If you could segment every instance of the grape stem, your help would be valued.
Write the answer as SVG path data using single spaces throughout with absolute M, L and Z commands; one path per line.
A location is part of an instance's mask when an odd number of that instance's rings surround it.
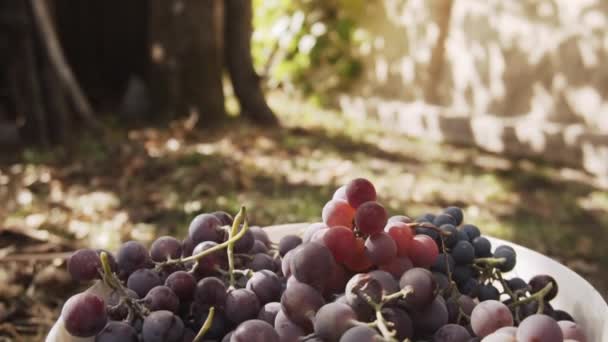
M 234 288 L 235 284 L 234 269 L 234 247 L 236 240 L 232 240 L 238 232 L 239 227 L 242 221 L 244 221 L 243 231 L 247 226 L 247 222 L 245 206 L 244 208 L 243 206 L 234 219 L 232 227 L 229 233 L 229 242 L 227 246 L 227 252 L 229 271 L 229 282 L 230 288 Z
M 201 342 L 204 336 L 210 328 L 211 327 L 215 312 L 215 309 L 212 305 L 209 310 L 208 315 L 203 325 L 200 330 L 196 336 L 193 340 L 193 342 Z
M 121 282 L 112 271 L 110 265 L 108 254 L 103 251 L 100 253 L 100 257 L 102 268 L 102 281 L 109 287 L 118 292 L 120 299 L 119 303 L 124 303 L 129 307 L 128 319 L 130 322 L 133 318 L 133 313 L 143 318 L 149 314 L 149 310 L 138 302 L 129 296 Z
M 539 301 L 539 311 L 542 312 L 542 310 L 540 310 L 543 306 L 544 302 L 544 298 L 549 291 L 553 288 L 553 286 L 552 282 L 549 282 L 544 288 L 528 297 L 525 298 L 517 301 L 512 302 L 514 303 L 509 304 L 509 307 L 514 307 L 529 303 L 535 301 Z
M 382 314 L 382 309 L 385 304 L 393 300 L 406 297 L 414 292 L 413 288 L 407 286 L 399 291 L 389 295 L 383 295 L 380 303 L 376 303 L 371 297 L 359 289 L 354 290 L 356 294 L 374 308 L 376 316 L 376 320 L 373 322 L 365 325 L 377 327 L 386 341 L 393 342 L 397 340 L 394 337 L 396 332 L 388 327 L 394 327 L 392 323 L 386 321 Z
M 181 264 L 193 261 L 197 261 L 204 257 L 209 255 L 215 252 L 226 248 L 229 244 L 234 242 L 238 240 L 247 232 L 248 228 L 247 222 L 245 218 L 243 228 L 234 236 L 228 240 L 222 243 L 200 252 L 197 254 L 184 258 L 174 259 L 159 263 L 157 263 L 157 267 L 162 267 L 172 265 Z M 240 213 L 242 212 L 245 217 L 245 211 L 245 207 L 242 207 Z
M 474 264 L 485 264 L 491 266 L 498 266 L 503 264 L 506 260 L 505 258 L 494 258 L 490 257 L 488 258 L 477 258 L 473 260 Z

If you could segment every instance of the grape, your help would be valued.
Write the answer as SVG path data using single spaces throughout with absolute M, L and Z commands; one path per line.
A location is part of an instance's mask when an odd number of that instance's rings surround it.
M 446 248 L 451 248 L 459 241 L 457 228 L 453 225 L 449 224 L 445 224 L 440 227 L 441 232 L 442 230 L 442 235 L 444 242 Z M 439 240 L 439 245 L 441 245 L 441 240 Z
M 283 276 L 287 278 L 291 276 L 291 268 L 292 258 L 296 251 L 297 251 L 297 247 L 296 249 L 289 251 L 282 259 L 281 265 L 281 269 Z
M 130 325 L 124 322 L 110 321 L 103 329 L 95 338 L 95 342 L 138 342 L 137 331 Z
M 373 234 L 369 236 L 365 243 L 366 254 L 372 263 L 376 265 L 386 264 L 393 260 L 397 255 L 397 247 L 394 240 L 387 234 L 383 232 L 379 232 Z
M 429 237 L 425 235 L 416 235 L 413 239 L 409 255 L 410 259 L 416 267 L 422 267 L 427 268 L 431 266 L 435 261 L 439 253 L 438 247 L 434 240 Z
M 453 206 L 451 207 L 445 208 L 442 213 L 449 215 L 455 220 L 455 224 L 453 225 L 457 226 L 461 224 L 463 220 L 463 214 L 462 209 L 458 207 Z
M 182 254 L 182 247 L 180 241 L 170 236 L 162 236 L 154 241 L 150 248 L 150 255 L 152 260 L 157 262 L 161 262 L 165 261 L 169 259 L 178 259 Z
M 346 186 L 345 190 L 348 204 L 356 209 L 364 203 L 370 201 L 376 201 L 376 191 L 373 185 L 369 180 L 362 178 L 358 178 L 350 181 Z
M 553 312 L 553 316 L 556 321 L 568 321 L 575 322 L 572 316 L 568 313 L 562 310 L 556 310 Z
M 333 302 L 335 303 L 330 303 L 323 306 L 319 309 L 315 317 L 314 324 L 314 331 L 317 336 L 327 341 L 338 341 L 341 335 L 347 330 L 353 326 L 353 321 L 357 319 L 356 315 L 352 308 L 346 304 Z
M 504 333 L 505 332 L 501 333 L 496 332 L 496 333 L 491 334 L 483 338 L 482 342 L 517 342 L 516 338 L 508 334 Z
M 354 304 L 360 301 L 366 301 L 359 294 L 364 294 L 374 302 L 378 303 L 382 300 L 383 291 L 382 284 L 369 274 L 363 274 L 356 274 L 346 283 L 345 293 L 346 299 L 348 304 Z
M 221 342 L 230 342 L 232 335 L 234 332 L 235 331 L 231 331 L 229 332 L 222 338 Z
M 306 335 L 306 331 L 302 328 L 290 320 L 282 310 L 277 313 L 274 325 L 274 327 L 280 337 L 280 341 L 285 342 L 294 342 L 299 341 L 299 337 Z
M 221 307 L 225 304 L 227 295 L 226 292 L 226 287 L 224 283 L 219 278 L 213 277 L 207 277 L 202 279 L 197 283 L 194 297 L 196 303 L 203 305 L 213 306 L 217 306 Z
M 442 327 L 436 331 L 433 337 L 433 341 L 448 342 L 467 342 L 471 337 L 468 331 L 464 327 L 457 324 L 447 324 Z
M 254 257 L 249 262 L 248 266 L 252 271 L 271 270 L 271 271 L 275 270 L 275 262 L 273 258 L 267 254 L 262 253 L 258 253 L 252 256 Z
M 188 237 L 182 241 L 182 257 L 188 257 L 192 255 L 193 250 L 195 246 L 194 242 Z
M 506 283 L 510 290 L 515 293 L 525 294 L 525 292 L 529 289 L 528 285 L 523 279 L 517 277 L 510 279 L 506 280 Z
M 389 273 L 385 271 L 379 270 L 375 270 L 368 273 L 369 276 L 379 282 L 383 291 L 386 295 L 394 293 L 399 291 L 400 289 L 398 281 Z
M 331 200 L 324 205 L 322 212 L 322 217 L 323 221 L 328 227 L 341 226 L 348 227 L 352 227 L 353 220 L 355 216 L 355 209 L 350 206 L 346 201 L 340 200 Z
M 220 250 L 207 255 L 197 260 L 197 265 L 195 269 L 196 273 L 201 276 L 206 275 L 215 271 L 216 266 L 219 266 L 226 254 L 222 255 L 226 251 Z M 193 250 L 193 255 L 196 255 L 204 251 L 214 247 L 218 245 L 217 242 L 209 241 L 199 243 Z
M 302 236 L 302 242 L 305 243 L 310 242 L 311 239 L 314 234 L 319 230 L 328 228 L 324 223 L 320 222 L 316 223 L 314 223 L 308 226 L 304 232 Z
M 554 278 L 548 275 L 538 275 L 529 280 L 530 291 L 532 294 L 536 293 L 540 291 L 544 288 L 550 283 L 552 283 L 552 287 L 547 294 L 543 297 L 545 301 L 549 301 L 556 297 L 558 291 L 558 287 L 557 283 Z
M 281 309 L 281 306 L 279 302 L 269 302 L 271 303 L 266 303 L 260 310 L 258 314 L 257 318 L 262 320 L 265 321 L 273 326 L 275 325 L 275 320 L 277 316 L 277 315 Z
M 67 263 L 68 271 L 74 280 L 83 282 L 92 280 L 99 277 L 98 269 L 99 271 L 101 268 L 101 261 L 98 252 L 92 249 L 79 249 L 70 256 Z
M 222 226 L 222 222 L 215 216 L 211 214 L 200 214 L 193 219 L 190 224 L 188 231 L 190 239 L 196 244 L 206 241 L 210 241 L 219 242 L 221 241 L 222 234 L 220 234 L 220 227 Z
M 185 302 L 190 301 L 194 297 L 194 293 L 196 288 L 196 282 L 194 278 L 190 273 L 183 271 L 177 271 L 168 276 L 165 282 L 165 286 L 169 287 L 177 296 L 181 302 Z
M 171 312 L 162 310 L 160 311 L 155 311 L 151 313 L 144 319 L 142 329 L 143 342 L 180 342 L 184 329 L 184 325 L 182 320 Z
M 335 260 L 340 263 L 351 259 L 355 256 L 356 248 L 356 238 L 352 230 L 345 227 L 338 226 L 330 229 L 327 229 L 323 235 L 323 243 L 331 252 Z
M 273 245 L 268 235 L 264 229 L 260 227 L 254 226 L 252 226 L 248 229 L 254 234 L 255 240 L 259 241 L 265 244 L 267 248 L 269 248 Z
M 324 288 L 323 295 L 330 295 L 334 293 L 342 293 L 348 280 L 348 276 L 345 269 L 341 264 L 334 264 L 335 267 L 330 274 Z
M 216 310 L 209 329 L 204 336 L 206 340 L 203 341 L 216 340 L 225 335 L 228 329 L 234 326 L 228 319 L 224 313 L 220 310 Z M 196 331 L 200 331 L 200 330 L 205 322 L 209 317 L 209 308 L 197 306 L 193 306 L 192 313 L 193 318 L 191 322 L 191 327 Z
M 425 235 L 429 237 L 434 241 L 440 241 L 439 233 L 435 230 L 431 228 L 427 227 L 416 227 L 415 230 L 416 235 Z M 440 242 L 439 244 L 436 244 L 439 246 Z
M 349 303 L 346 295 L 342 295 L 337 298 L 333 301 L 336 302 L 343 303 L 349 305 L 355 312 L 357 316 L 360 321 L 371 321 L 375 320 L 375 311 L 368 303 L 361 299 L 357 299 L 354 303 Z
M 132 290 L 141 298 L 145 297 L 148 292 L 154 287 L 162 285 L 161 277 L 154 271 L 150 269 L 138 269 L 129 276 L 127 282 L 127 287 Z
M 504 304 L 495 300 L 487 300 L 476 305 L 471 314 L 471 325 L 473 330 L 477 336 L 484 337 L 491 334 L 500 328 L 507 326 L 513 326 L 513 317 L 508 307 Z
M 579 342 L 586 342 L 587 340 L 586 336 L 583 330 L 580 326 L 573 322 L 569 321 L 557 321 L 558 324 L 562 332 L 564 339 L 570 339 L 575 340 Z
M 420 223 L 431 223 L 434 221 L 435 217 L 435 215 L 431 213 L 427 213 L 417 217 L 415 220 L 415 222 Z
M 516 254 L 513 248 L 505 245 L 500 245 L 502 246 L 497 247 L 494 253 L 494 258 L 502 258 L 506 259 L 504 263 L 498 266 L 498 267 L 502 272 L 506 272 L 511 271 L 514 267 L 516 263 Z
M 447 274 L 452 272 L 455 268 L 455 262 L 451 254 L 442 253 L 437 256 L 437 257 L 434 264 L 431 266 L 431 270 L 435 271 L 440 272 L 447 275 Z
M 537 314 L 528 317 L 521 322 L 517 330 L 517 342 L 544 342 L 563 341 L 564 337 L 559 325 L 554 319 L 545 315 Z
M 296 281 L 293 281 L 288 285 L 281 298 L 281 305 L 282 309 L 290 320 L 309 332 L 312 328 L 312 322 L 318 309 L 325 304 L 322 296 L 317 290 L 307 284 Z
M 413 268 L 413 264 L 409 258 L 405 256 L 399 257 L 393 259 L 390 263 L 379 266 L 379 269 L 389 272 L 391 275 L 397 279 L 399 279 L 403 273 L 412 268 Z
M 233 249 L 234 253 L 249 253 L 253 247 L 255 243 L 255 237 L 253 233 L 249 229 L 234 243 L 234 247 Z M 242 227 L 240 227 L 237 233 L 241 231 Z M 228 237 L 229 236 L 226 236 L 226 241 Z
M 239 325 L 234 332 L 230 340 L 232 342 L 279 342 L 280 340 L 279 336 L 272 326 L 266 322 L 261 320 L 253 319 L 244 322 Z
M 445 274 L 437 272 L 432 272 L 433 278 L 434 278 L 437 285 L 439 292 L 445 297 L 447 297 L 451 294 L 448 292 L 450 285 L 450 283 L 448 278 Z
M 326 233 L 327 234 L 329 232 L 329 228 L 324 228 L 319 230 L 311 237 L 310 242 L 315 242 L 320 244 L 325 245 L 324 238 Z M 341 226 L 337 226 L 335 227 L 339 227 Z
M 413 293 L 410 293 L 404 300 L 407 306 L 414 309 L 421 309 L 429 305 L 435 297 L 437 290 L 437 284 L 434 279 L 431 272 L 423 268 L 412 268 L 403 274 L 399 282 L 400 288 L 404 289 L 409 286 L 413 289 Z
M 255 293 L 261 304 L 265 304 L 271 302 L 279 300 L 281 295 L 282 286 L 279 277 L 274 273 L 268 270 L 260 270 L 262 271 L 255 272 L 251 278 L 247 281 L 246 288 Z
M 283 257 L 285 254 L 299 245 L 302 244 L 302 240 L 299 236 L 295 235 L 287 235 L 280 239 L 278 247 L 280 256 Z
M 441 226 L 446 224 L 450 224 L 454 226 L 458 226 L 458 223 L 455 218 L 448 214 L 444 213 L 441 214 L 436 216 L 433 220 L 433 224 L 437 227 L 441 227 Z
M 413 236 L 414 235 L 411 228 L 406 224 L 398 221 L 396 222 L 389 222 L 384 229 L 385 232 L 388 233 L 395 242 L 397 247 L 397 256 L 408 256 L 408 253 L 411 247 Z
M 466 282 L 470 279 L 474 277 L 475 273 L 474 269 L 469 265 L 456 265 L 454 269 L 452 271 L 452 278 L 458 285 L 462 284 Z
M 474 225 L 470 224 L 466 224 L 462 226 L 461 225 L 460 229 L 467 234 L 469 242 L 470 241 L 472 241 L 478 237 L 482 236 L 481 235 L 479 228 Z
M 382 231 L 386 225 L 388 217 L 386 209 L 380 203 L 373 201 L 363 203 L 357 209 L 355 215 L 355 224 L 363 234 L 374 234 Z
M 255 240 L 253 246 L 250 250 L 249 253 L 253 255 L 260 253 L 268 253 L 268 249 L 264 243 L 258 240 Z
M 393 328 L 399 341 L 406 339 L 411 339 L 413 336 L 414 330 L 412 321 L 409 315 L 404 311 L 398 308 L 388 307 L 384 307 L 381 311 L 384 318 L 389 322 L 393 323 Z
M 492 300 L 499 300 L 500 296 L 498 289 L 492 285 L 490 284 L 484 284 L 486 285 L 481 285 L 478 287 L 478 291 L 477 296 L 479 300 L 479 301 Z
M 338 342 L 378 342 L 383 340 L 376 330 L 369 327 L 363 326 L 355 326 L 344 333 Z
M 539 309 L 539 305 L 537 301 L 533 301 L 520 306 L 520 318 L 522 319 L 535 314 L 537 313 Z M 552 307 L 549 303 L 544 303 L 543 308 L 542 314 L 549 315 L 547 316 L 551 316 L 555 313 Z
M 356 272 L 362 272 L 367 270 L 373 265 L 369 259 L 366 254 L 365 247 L 365 242 L 362 238 L 357 238 L 356 240 L 354 256 L 350 259 L 344 261 L 345 266 L 350 270 Z
M 458 303 L 460 307 L 465 314 L 469 316 L 473 313 L 472 312 L 477 304 L 476 303 L 470 296 L 464 295 L 460 295 L 458 298 Z
M 169 287 L 160 285 L 155 287 L 150 290 L 144 299 L 144 302 L 148 308 L 152 311 L 156 311 L 163 310 L 169 311 L 177 313 L 179 308 L 179 298 L 175 294 Z
M 475 256 L 479 258 L 491 257 L 492 256 L 491 249 L 491 245 L 490 241 L 486 238 L 481 236 L 476 238 L 472 241 L 472 244 L 475 252 Z
M 61 315 L 65 323 L 65 328 L 70 335 L 78 337 L 89 337 L 94 336 L 103 329 L 107 322 L 106 307 L 104 301 L 100 296 L 85 292 L 74 295 L 67 300 L 62 310 Z
M 221 224 L 221 226 L 232 226 L 233 222 L 233 218 L 229 213 L 222 211 L 217 211 L 212 213 L 220 222 Z
M 332 199 L 337 199 L 347 201 L 346 188 L 347 187 L 346 185 L 342 185 L 335 191 L 332 197 Z
M 473 247 L 470 242 L 466 241 L 458 241 L 452 250 L 452 255 L 456 263 L 461 265 L 466 264 L 471 264 L 475 256 L 475 251 Z
M 256 295 L 253 291 L 246 289 L 238 289 L 231 291 L 227 294 L 225 302 L 225 313 L 231 321 L 237 324 L 256 317 L 260 310 L 261 305 Z
M 461 230 L 457 230 L 456 234 L 458 242 L 459 241 L 469 241 L 470 243 L 468 235 L 463 231 Z
M 497 334 L 502 334 L 510 336 L 514 338 L 516 337 L 517 331 L 517 327 L 511 326 L 508 326 L 497 329 L 495 332 Z
M 184 333 L 183 333 L 181 342 L 193 342 L 196 336 L 196 334 L 192 329 L 188 328 L 184 328 Z M 205 341 L 204 339 L 203 341 Z
M 387 227 L 384 228 L 386 229 L 392 223 L 412 223 L 413 221 L 410 217 L 403 215 L 394 215 L 389 218 L 387 223 Z
M 317 287 L 322 288 L 327 279 L 327 275 L 333 270 L 335 262 L 331 253 L 328 248 L 318 243 L 311 242 L 304 245 L 296 251 L 292 257 L 290 266 L 292 274 L 298 281 Z
M 107 314 L 110 319 L 119 321 L 125 319 L 128 315 L 129 311 L 128 307 L 121 302 L 122 294 L 117 291 L 112 291 L 106 300 L 107 310 Z M 128 297 L 135 299 L 140 299 L 135 292 L 127 288 L 125 291 Z
M 117 253 L 116 258 L 117 263 L 120 270 L 121 278 L 125 279 L 136 270 L 142 268 L 146 267 L 150 264 L 150 260 L 148 252 L 144 246 L 138 242 L 134 241 L 129 241 L 123 244 L 122 244 Z
M 426 334 L 430 335 L 435 333 L 440 328 L 448 323 L 448 311 L 445 302 L 442 297 L 438 296 L 431 302 L 432 303 L 421 310 L 415 312 L 411 315 L 416 333 Z

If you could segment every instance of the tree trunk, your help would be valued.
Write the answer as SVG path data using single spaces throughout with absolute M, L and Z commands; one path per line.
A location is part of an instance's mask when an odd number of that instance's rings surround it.
M 222 5 L 222 0 L 184 0 L 180 1 L 152 0 L 150 6 L 150 34 L 151 84 L 152 98 L 159 102 L 155 105 L 161 113 L 170 113 L 170 116 L 187 114 L 194 110 L 198 112 L 202 123 L 217 121 L 225 116 L 222 77 L 221 43 L 218 39 L 217 28 L 222 26 L 223 18 L 217 16 L 218 6 Z
M 252 4 L 251 0 L 225 0 L 225 35 L 226 61 L 232 84 L 240 105 L 242 114 L 260 123 L 276 125 L 278 122 L 277 118 L 267 104 L 260 85 L 260 78 L 254 70 L 251 52 L 252 18 Z

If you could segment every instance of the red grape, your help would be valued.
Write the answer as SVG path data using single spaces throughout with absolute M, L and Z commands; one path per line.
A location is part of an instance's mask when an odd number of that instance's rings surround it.
M 389 222 L 384 229 L 393 239 L 397 246 L 397 250 L 398 256 L 408 256 L 408 253 L 411 247 L 414 234 L 411 228 L 406 224 L 402 222 Z
M 345 192 L 346 192 L 347 201 L 353 208 L 357 208 L 364 203 L 370 201 L 376 201 L 376 191 L 373 185 L 369 180 L 362 178 L 358 178 L 349 182 L 346 186 Z
M 67 300 L 62 310 L 61 315 L 65 323 L 65 328 L 72 336 L 83 337 L 89 337 L 94 336 L 102 330 L 106 324 L 107 320 L 106 307 L 103 299 L 96 295 L 87 292 L 76 294 Z
M 346 227 L 338 226 L 327 230 L 323 234 L 323 243 L 332 253 L 336 261 L 341 263 L 354 257 L 356 249 L 356 238 L 352 230 Z
M 355 209 L 350 206 L 346 201 L 342 200 L 331 200 L 324 205 L 322 212 L 322 218 L 324 223 L 329 227 L 339 226 L 352 227 L 354 216 L 355 218 Z
M 370 201 L 363 204 L 357 208 L 355 215 L 355 223 L 359 230 L 365 234 L 371 234 L 383 231 L 383 230 L 386 225 L 388 217 L 386 209 L 379 203 L 374 201 Z
M 349 270 L 357 272 L 362 272 L 368 270 L 373 265 L 367 256 L 365 250 L 365 242 L 362 238 L 357 238 L 356 240 L 354 256 L 350 259 L 344 261 L 344 264 Z
M 379 232 L 369 236 L 365 243 L 366 254 L 372 263 L 376 265 L 380 265 L 390 263 L 397 255 L 397 247 L 395 241 L 387 234 L 383 232 Z
M 416 267 L 421 267 L 428 268 L 433 265 L 439 254 L 438 246 L 433 239 L 426 235 L 416 235 L 413 239 L 409 254 L 410 259 Z
M 393 259 L 387 264 L 379 265 L 379 269 L 389 272 L 391 275 L 397 279 L 399 279 L 403 273 L 412 268 L 413 268 L 413 264 L 411 260 L 405 256 L 397 257 Z
M 346 189 L 346 185 L 344 185 L 340 187 L 333 193 L 332 199 L 336 199 L 343 200 L 347 201 Z
M 561 329 L 557 322 L 551 317 L 541 314 L 534 314 L 523 320 L 518 327 L 516 336 L 518 342 L 542 342 L 563 341 L 564 337 Z

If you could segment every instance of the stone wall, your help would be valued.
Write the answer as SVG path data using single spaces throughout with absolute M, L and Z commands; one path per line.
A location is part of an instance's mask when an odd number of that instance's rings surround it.
M 432 62 L 440 25 L 448 0 L 369 0 L 364 17 L 357 21 L 363 26 L 359 34 L 367 38 L 359 52 L 364 62 L 364 75 L 349 92 L 340 96 L 339 103 L 346 114 L 355 117 L 372 117 L 403 133 L 443 141 L 476 145 L 489 151 L 520 156 L 534 156 L 584 169 L 608 181 L 608 97 L 608 16 L 608 0 L 453 0 L 443 58 L 436 63 Z

